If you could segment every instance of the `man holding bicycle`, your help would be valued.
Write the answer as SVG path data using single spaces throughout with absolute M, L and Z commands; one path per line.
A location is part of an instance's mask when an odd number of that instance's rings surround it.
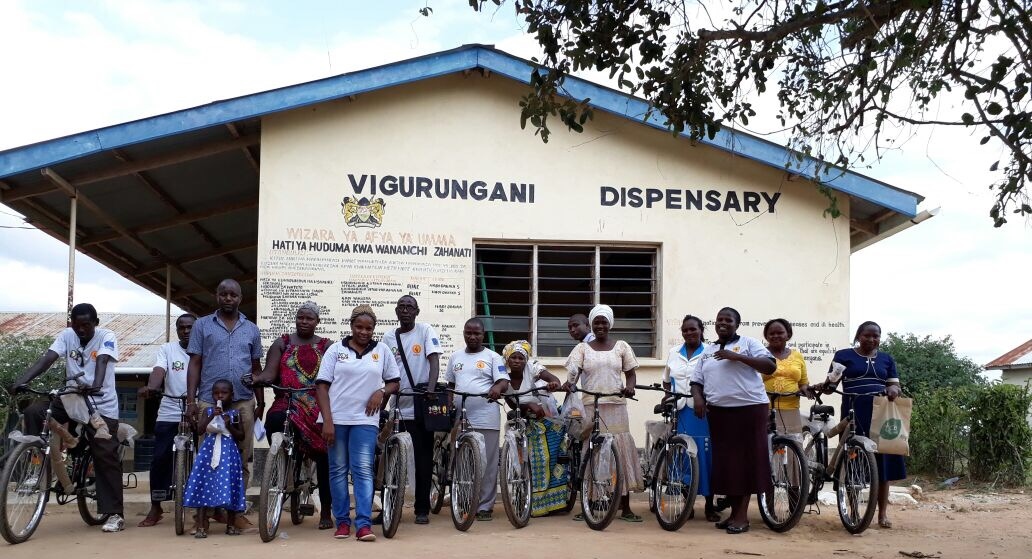
M 14 391 L 18 392 L 51 367 L 58 358 L 65 359 L 67 382 L 69 386 L 79 386 L 82 396 L 70 395 L 53 403 L 52 418 L 59 423 L 69 423 L 70 418 L 63 402 L 67 398 L 86 398 L 90 413 L 96 412 L 108 432 L 107 437 L 97 436 L 99 426 L 88 421 L 83 424 L 95 467 L 98 511 L 102 515 L 110 515 L 102 528 L 104 532 L 117 532 L 124 529 L 122 471 L 119 456 L 119 442 L 114 435 L 118 429 L 118 405 L 114 368 L 118 359 L 117 340 L 114 333 L 109 330 L 98 328 L 99 320 L 96 309 L 89 303 L 81 303 L 72 308 L 70 326 L 58 334 L 49 349 L 14 382 Z M 25 412 L 25 427 L 28 435 L 42 434 L 49 402 L 44 401 L 30 405 Z
M 146 385 L 138 390 L 139 397 L 145 399 L 154 395 L 164 394 L 171 397 L 162 398 L 154 428 L 154 451 L 150 472 L 151 508 L 145 518 L 139 522 L 138 527 L 152 527 L 162 519 L 163 513 L 161 502 L 169 499 L 169 489 L 172 483 L 174 451 L 173 447 L 182 417 L 182 402 L 173 398 L 185 396 L 187 389 L 187 367 L 189 356 L 186 351 L 191 331 L 197 317 L 188 313 L 178 317 L 176 321 L 176 333 L 179 341 L 165 343 L 159 348 L 155 364 Z

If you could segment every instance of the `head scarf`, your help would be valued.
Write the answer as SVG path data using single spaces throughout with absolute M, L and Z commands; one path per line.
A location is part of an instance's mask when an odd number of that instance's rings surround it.
M 350 320 L 353 321 L 359 316 L 363 315 L 367 315 L 371 317 L 375 323 L 377 319 L 375 313 L 371 306 L 365 304 L 359 305 L 354 308 L 351 314 Z
M 605 318 L 608 322 L 611 329 L 614 325 L 614 313 L 611 307 L 603 304 L 599 304 L 592 309 L 589 315 L 589 326 L 593 323 L 595 318 L 600 316 Z
M 320 315 L 320 308 L 318 304 L 313 301 L 308 301 L 300 305 L 297 312 L 306 311 L 312 312 L 318 319 Z
M 529 342 L 525 340 L 516 340 L 506 345 L 503 351 L 503 356 L 506 360 L 514 353 L 519 353 L 523 355 L 525 359 L 529 360 L 531 351 L 531 346 Z

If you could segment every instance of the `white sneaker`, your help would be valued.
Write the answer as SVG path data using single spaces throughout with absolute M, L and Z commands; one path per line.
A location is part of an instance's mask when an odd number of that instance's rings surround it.
M 103 532 L 118 532 L 124 530 L 124 520 L 121 515 L 113 514 L 108 519 L 103 526 L 102 529 Z

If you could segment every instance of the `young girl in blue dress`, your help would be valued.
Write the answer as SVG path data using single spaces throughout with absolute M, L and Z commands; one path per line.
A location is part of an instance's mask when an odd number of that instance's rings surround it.
M 238 412 L 234 410 L 225 410 L 233 400 L 233 388 L 230 382 L 223 379 L 215 382 L 212 389 L 212 399 L 217 406 L 204 410 L 199 426 L 206 434 L 195 460 L 184 494 L 184 506 L 198 509 L 198 525 L 195 538 L 206 538 L 209 525 L 208 518 L 213 509 L 222 508 L 226 510 L 227 518 L 226 535 L 238 535 L 242 532 L 235 525 L 236 512 L 244 512 L 246 506 L 241 457 L 236 443 L 244 438 Z

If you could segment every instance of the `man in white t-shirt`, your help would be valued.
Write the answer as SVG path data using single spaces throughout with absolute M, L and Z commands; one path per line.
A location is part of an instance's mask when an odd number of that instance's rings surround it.
M 150 472 L 151 508 L 145 518 L 138 523 L 139 527 L 155 526 L 162 518 L 163 514 L 161 503 L 171 497 L 169 490 L 172 484 L 173 464 L 174 455 L 173 448 L 185 402 L 175 398 L 185 396 L 187 389 L 187 366 L 190 358 L 186 351 L 191 331 L 197 317 L 192 314 L 183 314 L 177 318 L 175 325 L 178 341 L 165 343 L 158 350 L 156 361 L 146 385 L 138 390 L 139 397 L 146 399 L 154 395 L 162 395 L 154 428 L 154 447 Z
M 87 400 L 90 410 L 98 413 L 112 435 L 107 438 L 96 437 L 97 429 L 88 422 L 83 427 L 89 444 L 96 474 L 97 512 L 109 516 L 102 529 L 106 532 L 116 532 L 124 529 L 122 471 L 119 456 L 119 442 L 114 435 L 118 430 L 118 405 L 114 368 L 118 359 L 117 340 L 113 332 L 98 327 L 99 321 L 96 309 L 91 304 L 81 303 L 72 308 L 70 326 L 58 334 L 49 349 L 15 381 L 13 390 L 17 391 L 42 374 L 59 358 L 65 359 L 67 386 L 80 386 L 80 391 Z M 42 433 L 49 402 L 40 401 L 25 409 L 25 426 L 28 434 L 35 435 Z M 53 405 L 53 419 L 60 423 L 69 423 L 70 419 L 59 399 Z
M 400 328 L 388 330 L 382 340 L 394 354 L 400 375 L 400 391 L 411 392 L 416 385 L 431 392 L 435 390 L 439 375 L 440 341 L 431 325 L 415 322 L 420 312 L 417 300 L 409 294 L 399 298 L 395 309 Z M 433 448 L 435 433 L 425 429 L 423 418 L 416 418 L 413 397 L 399 397 L 399 406 L 406 430 L 412 437 L 415 468 L 415 501 L 414 508 L 416 524 L 429 524 L 431 478 L 433 466 Z M 401 358 L 404 350 L 405 360 Z M 405 362 L 409 365 L 406 371 Z
M 456 397 L 454 402 L 457 407 L 465 406 L 466 416 L 472 428 L 484 436 L 486 451 L 485 469 L 481 489 L 481 497 L 477 513 L 477 520 L 486 521 L 491 519 L 497 489 L 500 419 L 499 409 L 495 402 L 509 389 L 509 378 L 504 359 L 497 353 L 483 346 L 485 331 L 484 323 L 479 318 L 471 318 L 464 324 L 463 333 L 467 348 L 451 355 L 446 373 L 446 379 L 450 387 L 458 391 L 473 394 L 489 393 L 489 399 Z

